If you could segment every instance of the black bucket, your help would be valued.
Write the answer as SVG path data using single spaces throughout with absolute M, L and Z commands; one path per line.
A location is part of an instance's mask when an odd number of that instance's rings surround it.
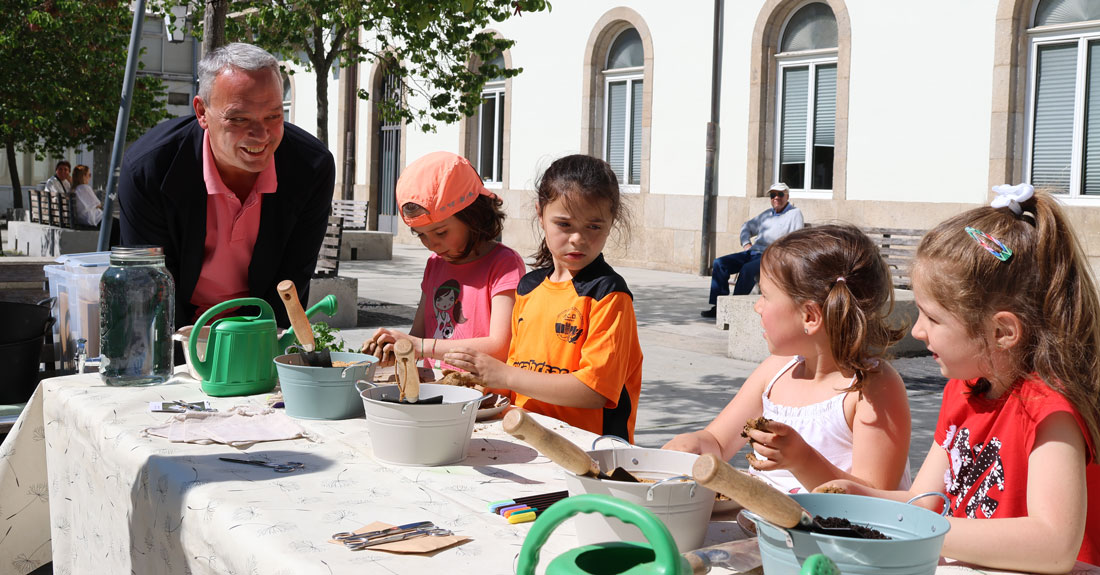
M 0 365 L 4 366 L 5 373 L 4 382 L 0 387 L 0 404 L 14 404 L 26 402 L 34 392 L 39 380 L 40 356 L 43 344 L 43 337 L 51 328 L 55 320 L 50 314 L 49 299 L 37 305 L 13 302 L 0 302 Z

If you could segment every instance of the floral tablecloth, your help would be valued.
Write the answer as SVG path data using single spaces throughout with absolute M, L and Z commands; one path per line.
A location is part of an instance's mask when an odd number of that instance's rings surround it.
M 179 444 L 143 434 L 142 430 L 165 422 L 171 414 L 148 412 L 149 401 L 208 400 L 221 411 L 248 401 L 261 405 L 266 398 L 207 398 L 194 383 L 140 388 L 114 388 L 103 385 L 96 374 L 87 374 L 44 380 L 0 452 L 0 572 L 27 573 L 52 558 L 55 574 L 86 573 L 303 574 L 320 573 L 443 573 L 509 574 L 531 523 L 513 525 L 486 510 L 487 502 L 566 489 L 560 468 L 502 431 L 499 420 L 477 423 L 464 463 L 439 467 L 409 467 L 384 464 L 373 459 L 365 419 L 298 422 L 316 439 L 258 443 L 243 451 L 222 445 Z M 428 556 L 349 550 L 326 542 L 334 532 L 352 530 L 375 521 L 399 524 L 426 519 L 473 540 Z M 246 455 L 276 462 L 303 462 L 306 469 L 289 474 L 221 461 L 217 457 Z M 544 547 L 543 562 L 577 545 L 571 521 L 564 523 Z M 541 422 L 588 449 L 595 435 L 539 415 Z M 728 540 L 740 529 L 731 520 L 712 523 L 707 544 Z
M 383 573 L 415 574 L 466 573 L 509 575 L 531 523 L 512 525 L 486 510 L 487 502 L 566 489 L 561 468 L 503 432 L 498 421 L 477 423 L 464 463 L 439 467 L 408 467 L 383 464 L 373 458 L 365 420 L 298 421 L 314 439 L 258 443 L 243 451 L 222 445 L 179 444 L 142 433 L 144 429 L 164 423 L 172 415 L 148 412 L 149 401 L 208 400 L 221 411 L 243 403 L 264 405 L 266 397 L 206 398 L 195 383 L 139 388 L 113 388 L 103 385 L 96 373 L 43 380 L 0 449 L 0 573 L 26 574 L 52 558 L 57 575 L 92 573 L 278 574 Z M 334 532 L 353 530 L 376 521 L 399 524 L 428 519 L 472 540 L 430 555 L 399 555 L 376 551 L 350 551 L 327 541 Z M 578 545 L 571 521 L 562 524 L 543 548 L 543 563 Z M 269 469 L 219 461 L 224 456 L 303 462 L 305 469 L 284 475 Z M 705 546 L 745 536 L 730 516 L 717 515 L 710 521 Z M 537 415 L 541 423 L 588 449 L 595 435 Z M 942 573 L 980 573 L 956 565 L 939 567 Z M 1079 564 L 1080 573 L 1097 573 Z M 717 567 L 711 573 L 730 573 Z

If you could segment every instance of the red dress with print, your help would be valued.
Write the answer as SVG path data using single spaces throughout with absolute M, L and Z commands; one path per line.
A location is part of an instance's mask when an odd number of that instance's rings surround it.
M 951 503 L 951 515 L 960 518 L 1007 518 L 1027 516 L 1028 458 L 1034 446 L 1037 427 L 1046 417 L 1059 412 L 1069 412 L 1075 418 L 1090 450 L 1091 442 L 1086 425 L 1073 405 L 1061 395 L 1034 379 L 1023 381 L 1002 397 L 994 400 L 968 395 L 967 381 L 952 379 L 946 384 L 934 440 L 948 453 L 949 465 L 944 477 L 945 489 Z M 1089 458 L 1087 469 L 1088 508 L 1085 534 L 1077 560 L 1100 565 L 1100 467 Z

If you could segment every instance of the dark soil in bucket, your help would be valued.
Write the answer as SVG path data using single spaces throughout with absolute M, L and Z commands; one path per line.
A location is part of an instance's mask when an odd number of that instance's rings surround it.
M 875 529 L 861 525 L 852 523 L 846 519 L 838 517 L 827 517 L 815 516 L 815 523 L 827 528 L 849 528 L 855 531 L 859 535 L 842 535 L 838 533 L 826 532 L 829 534 L 841 537 L 869 539 L 888 540 L 892 538 Z

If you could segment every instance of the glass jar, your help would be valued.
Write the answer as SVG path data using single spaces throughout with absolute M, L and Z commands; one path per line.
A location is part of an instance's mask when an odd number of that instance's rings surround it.
M 150 385 L 164 382 L 171 377 L 173 370 L 173 345 L 175 298 L 173 281 L 165 266 L 162 247 L 113 247 L 110 256 L 110 265 L 103 273 L 100 284 L 100 341 L 101 363 L 99 369 L 105 384 L 115 386 Z

